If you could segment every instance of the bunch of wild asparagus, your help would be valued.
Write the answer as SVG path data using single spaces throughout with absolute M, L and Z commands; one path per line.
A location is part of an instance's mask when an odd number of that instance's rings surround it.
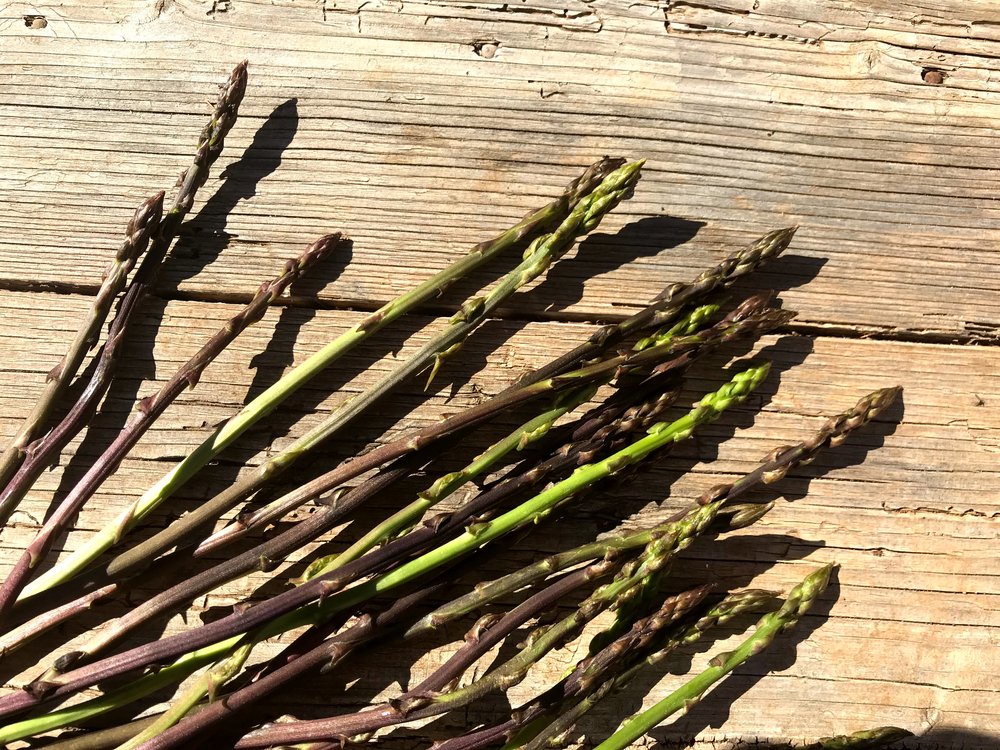
M 153 573 L 196 564 L 197 572 L 134 604 L 127 613 L 98 627 L 86 643 L 42 659 L 45 671 L 18 691 L 0 696 L 0 743 L 10 743 L 73 727 L 49 748 L 167 750 L 211 743 L 238 748 L 326 748 L 378 741 L 379 730 L 446 714 L 462 717 L 464 709 L 523 681 L 550 653 L 581 637 L 590 638 L 586 656 L 554 683 L 519 707 L 439 741 L 437 750 L 499 747 L 540 749 L 567 744 L 578 721 L 605 697 L 685 647 L 753 614 L 759 618 L 745 641 L 608 735 L 599 750 L 624 748 L 669 717 L 694 705 L 717 682 L 794 624 L 822 593 L 832 572 L 829 564 L 812 571 L 784 597 L 763 590 L 715 591 L 709 586 L 677 591 L 668 574 L 681 553 L 697 539 L 752 525 L 774 505 L 753 502 L 748 493 L 777 481 L 879 415 L 899 394 L 895 387 L 869 394 L 796 445 L 779 447 L 739 480 L 709 489 L 690 508 L 657 525 L 613 533 L 464 588 L 455 566 L 491 553 L 494 544 L 580 507 L 588 493 L 641 468 L 748 397 L 768 376 L 767 362 L 751 362 L 688 408 L 679 404 L 687 371 L 701 356 L 737 341 L 747 345 L 793 317 L 765 293 L 728 305 L 720 294 L 786 249 L 794 229 L 771 232 L 687 283 L 671 284 L 642 311 L 609 326 L 493 396 L 430 426 L 384 441 L 267 503 L 253 502 L 259 491 L 407 382 L 427 372 L 428 382 L 489 314 L 538 277 L 634 191 L 643 163 L 607 158 L 592 165 L 551 202 L 341 334 L 262 392 L 80 547 L 40 573 L 53 543 L 173 401 L 297 279 L 339 249 L 344 236 L 331 233 L 314 241 L 155 392 L 139 401 L 136 412 L 49 516 L 0 584 L 1 656 L 78 617 L 98 601 L 145 591 Z M 0 515 L 5 523 L 42 472 L 91 420 L 119 370 L 123 345 L 172 243 L 234 124 L 247 85 L 245 63 L 227 81 L 169 211 L 158 192 L 138 208 L 83 325 L 0 460 Z M 523 250 L 520 262 L 484 295 L 466 301 L 443 329 L 395 369 L 206 502 L 140 542 L 132 532 L 256 423 L 354 347 L 454 282 L 515 249 Z M 392 644 L 440 639 L 447 625 L 478 616 L 459 648 L 423 681 L 382 705 L 322 719 L 272 721 L 265 699 L 380 642 L 391 656 Z M 207 593 L 253 572 L 270 572 L 399 484 L 426 477 L 426 489 L 353 542 L 336 544 L 337 553 L 311 558 L 301 577 L 213 622 L 122 648 L 124 636 L 154 627 Z M 477 429 L 500 416 L 520 415 L 521 424 L 454 471 L 439 473 L 440 458 L 482 434 Z M 900 729 L 882 728 L 816 741 L 814 748 L 884 747 L 907 734 Z M 154 715 L 101 728 L 101 715 L 140 712 L 145 697 L 167 691 L 167 708 Z M 271 660 L 251 660 L 258 643 L 293 631 L 297 635 Z M 470 675 L 497 646 L 522 641 L 514 654 Z M 477 490 L 445 511 L 438 506 L 472 483 Z M 87 370 L 79 372 L 109 316 L 106 335 Z M 318 508 L 295 523 L 286 519 L 307 502 Z M 261 534 L 283 520 L 280 533 Z

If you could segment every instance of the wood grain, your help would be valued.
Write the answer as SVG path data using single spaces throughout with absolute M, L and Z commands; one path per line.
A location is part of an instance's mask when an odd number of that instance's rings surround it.
M 648 172 L 636 196 L 604 230 L 618 236 L 613 256 L 600 244 L 565 271 L 566 288 L 523 310 L 533 314 L 614 317 L 656 293 L 659 287 L 766 229 L 801 223 L 793 261 L 767 281 L 801 287 L 788 296 L 806 323 L 909 338 L 997 340 L 996 216 L 990 70 L 996 71 L 994 35 L 956 40 L 954 23 L 982 29 L 975 6 L 956 4 L 948 19 L 897 17 L 886 7 L 874 29 L 836 3 L 822 4 L 794 35 L 782 4 L 729 11 L 699 4 L 520 2 L 515 4 L 254 2 L 112 2 L 100 11 L 69 2 L 41 33 L 10 20 L 0 63 L 1 270 L 7 286 L 57 284 L 92 289 L 128 213 L 143 195 L 170 184 L 184 164 L 217 81 L 237 57 L 252 57 L 252 81 L 243 121 L 230 139 L 228 180 L 213 180 L 164 283 L 189 294 L 242 293 L 280 259 L 322 231 L 344 229 L 356 239 L 351 267 L 322 293 L 332 305 L 372 304 L 408 287 L 422 268 L 436 266 L 541 202 L 597 155 L 616 152 L 649 158 Z M 940 86 L 922 80 L 927 65 L 948 72 Z M 270 113 L 292 98 L 296 103 L 269 120 Z
M 558 534 L 533 534 L 486 566 L 494 571 L 590 537 L 621 519 L 630 526 L 662 519 L 718 480 L 738 475 L 775 446 L 801 439 L 820 423 L 823 415 L 848 407 L 862 392 L 896 381 L 906 388 L 901 425 L 885 420 L 786 480 L 777 490 L 789 495 L 752 533 L 693 549 L 678 581 L 787 586 L 809 565 L 834 560 L 840 564 L 836 591 L 806 623 L 807 641 L 777 647 L 773 656 L 753 664 L 720 690 L 727 708 L 725 737 L 802 737 L 880 723 L 997 733 L 996 633 L 1000 623 L 1000 581 L 995 540 L 1000 508 L 999 434 L 996 348 L 781 336 L 766 340 L 760 353 L 774 359 L 775 375 L 748 407 L 710 427 L 635 481 L 588 500 L 579 513 L 557 522 Z M 165 470 L 241 402 L 254 378 L 274 379 L 290 354 L 295 362 L 358 318 L 354 312 L 284 308 L 247 333 L 164 418 L 90 505 L 61 547 L 71 548 Z M 356 441 L 331 445 L 326 462 L 403 425 L 420 425 L 498 390 L 525 368 L 544 361 L 548 348 L 567 348 L 593 328 L 583 323 L 497 322 L 470 341 L 467 353 L 444 374 L 460 381 L 474 377 L 453 399 L 447 377 L 426 400 L 413 385 L 406 388 L 355 434 Z M 31 393 L 86 300 L 73 295 L 9 293 L 2 307 L 9 334 L 0 342 L 2 361 L 16 364 L 0 373 L 0 427 L 5 435 L 30 404 Z M 393 679 L 419 679 L 454 646 L 409 664 L 421 651 L 415 646 L 392 651 L 406 669 L 388 674 L 362 661 L 347 667 L 345 674 L 283 697 L 269 710 L 307 715 L 355 706 L 368 697 L 391 694 Z M 233 312 L 233 305 L 180 300 L 165 305 L 159 327 L 144 327 L 134 355 L 151 343 L 157 382 L 165 379 L 202 337 Z M 345 384 L 331 397 L 320 386 L 293 400 L 292 411 L 304 418 L 285 436 L 255 433 L 249 444 L 262 449 L 295 436 L 392 363 L 381 347 L 367 347 L 344 362 Z M 5 556 L 26 542 L 64 476 L 59 469 L 46 476 L 0 541 Z M 167 633 L 191 627 L 205 611 L 232 605 L 266 580 L 257 576 L 200 599 L 188 616 L 171 620 Z M 673 740 L 698 732 L 711 739 L 719 717 L 710 700 L 677 725 L 655 734 Z M 594 738 L 636 703 L 646 682 L 607 704 L 582 730 Z M 232 461 L 224 461 L 171 505 L 172 514 L 196 501 L 235 473 Z M 557 676 L 575 652 L 572 648 L 545 663 L 530 683 L 513 691 L 516 700 Z M 720 383 L 721 354 L 701 368 L 700 389 Z M 123 397 L 109 401 L 104 421 L 120 420 L 130 403 Z M 376 518 L 400 499 L 386 498 L 361 518 Z M 396 356 L 404 356 L 427 335 L 422 330 L 409 337 Z M 37 671 L 33 660 L 25 656 L 24 673 L 7 683 L 12 686 Z M 269 349 L 253 373 L 246 364 L 254 351 Z M 154 385 L 124 381 L 123 389 L 145 393 Z M 771 667 L 781 671 L 736 698 Z M 359 532 L 347 528 L 337 539 L 347 542 Z M 90 434 L 81 455 L 94 455 Z M 341 693 L 341 679 L 360 681 Z M 442 721 L 435 732 L 455 727 Z M 482 708 L 470 720 L 487 718 Z
M 1000 30 L 988 2 L 796 3 L 780 0 L 513 0 L 67 0 L 58 4 L 9 2 L 0 13 L 0 440 L 11 434 L 58 357 L 139 200 L 176 180 L 222 79 L 236 60 L 250 58 L 251 81 L 242 116 L 172 255 L 128 354 L 130 364 L 93 428 L 40 484 L 0 539 L 0 559 L 6 564 L 127 416 L 135 399 L 166 378 L 264 280 L 319 233 L 344 229 L 355 243 L 225 353 L 138 446 L 56 547 L 70 551 L 240 405 L 354 320 L 546 201 L 593 159 L 608 152 L 649 159 L 638 191 L 582 247 L 477 334 L 429 395 L 410 385 L 297 476 L 306 476 L 354 451 L 496 392 L 522 371 L 586 336 L 595 321 L 621 318 L 673 281 L 687 279 L 767 229 L 801 225 L 787 258 L 741 289 L 776 286 L 799 316 L 787 333 L 763 343 L 777 370 L 759 398 L 685 444 L 635 481 L 590 498 L 578 512 L 482 564 L 495 572 L 620 524 L 639 525 L 662 518 L 717 481 L 750 469 L 769 449 L 800 438 L 868 390 L 899 381 L 905 388 L 903 409 L 779 485 L 787 498 L 752 532 L 691 550 L 679 581 L 788 586 L 814 563 L 838 561 L 837 585 L 795 635 L 737 674 L 678 723 L 653 733 L 650 745 L 721 750 L 892 723 L 925 733 L 906 747 L 936 750 L 995 748 L 1000 742 L 1000 582 L 996 541 L 1000 527 L 1000 274 L 995 123 L 1000 92 Z M 514 263 L 513 256 L 432 303 L 295 396 L 277 422 L 254 431 L 155 519 L 151 530 L 225 486 L 243 467 L 292 439 L 422 341 L 465 296 Z M 392 650 L 393 670 L 363 659 L 268 704 L 269 712 L 319 715 L 364 704 L 426 674 L 456 647 L 415 644 Z M 254 577 L 203 597 L 165 629 L 178 632 L 253 593 L 264 579 Z M 600 740 L 651 686 L 641 682 L 608 702 L 580 728 L 589 741 Z M 81 638 L 71 627 L 3 665 L 6 690 L 35 675 L 38 654 Z M 511 698 L 530 696 L 580 654 L 574 644 L 541 666 Z M 404 498 L 384 498 L 328 545 L 342 544 Z M 722 354 L 700 368 L 699 389 L 721 381 Z M 413 728 L 391 733 L 391 745 L 412 748 Z M 662 696 L 678 678 L 659 677 L 650 698 Z M 118 601 L 92 615 L 92 623 L 129 606 Z M 497 705 L 470 710 L 467 721 L 485 720 Z M 516 423 L 510 414 L 476 443 Z M 430 730 L 443 736 L 456 728 L 444 720 Z

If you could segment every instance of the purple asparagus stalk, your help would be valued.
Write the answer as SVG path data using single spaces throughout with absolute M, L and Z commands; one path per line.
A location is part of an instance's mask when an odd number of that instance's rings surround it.
M 109 385 L 119 355 L 125 329 L 135 308 L 134 294 L 127 294 L 120 304 L 109 330 L 108 339 L 96 358 L 97 366 L 80 397 L 65 417 L 46 434 L 29 443 L 30 438 L 38 432 L 57 399 L 65 390 L 87 349 L 95 342 L 96 336 L 92 329 L 99 328 L 117 292 L 124 284 L 129 270 L 156 234 L 160 224 L 163 196 L 162 191 L 144 202 L 135 213 L 127 228 L 125 241 L 93 305 L 91 315 L 64 359 L 52 372 L 45 392 L 4 455 L 3 479 L 0 483 L 0 526 L 6 521 L 44 469 L 56 460 L 59 452 L 79 431 L 91 417 Z
M 576 612 L 530 641 L 519 654 L 466 687 L 440 692 L 448 683 L 458 678 L 466 665 L 465 652 L 460 652 L 453 665 L 447 663 L 426 681 L 428 691 L 422 690 L 424 684 L 386 705 L 328 719 L 277 724 L 249 733 L 235 745 L 239 750 L 305 741 L 337 740 L 344 743 L 353 736 L 367 734 L 381 728 L 435 716 L 468 704 L 491 692 L 505 690 L 523 678 L 530 667 L 602 609 L 610 601 L 634 579 L 627 575 L 618 587 L 604 586 L 582 604 Z M 660 612 L 663 623 L 676 621 L 700 602 L 708 591 L 703 587 L 668 598 Z M 534 614 L 538 614 L 543 603 L 542 597 L 536 594 Z
M 210 121 L 202 132 L 193 162 L 185 174 L 172 208 L 160 219 L 162 193 L 156 196 L 142 208 L 143 218 L 138 227 L 129 227 L 142 233 L 135 240 L 143 246 L 149 241 L 149 248 L 120 302 L 109 328 L 107 339 L 94 372 L 76 403 L 64 419 L 43 438 L 27 447 L 27 455 L 19 470 L 0 494 L 0 519 L 5 519 L 32 485 L 42 471 L 89 420 L 106 393 L 113 379 L 125 337 L 138 307 L 155 282 L 162 262 L 184 218 L 193 204 L 196 192 L 207 180 L 210 168 L 221 154 L 225 138 L 235 122 L 246 88 L 246 61 L 236 67 L 224 87 Z
M 138 413 L 97 460 L 49 518 L 0 586 L 0 619 L 9 611 L 32 572 L 43 559 L 54 541 L 84 504 L 115 470 L 123 459 L 155 421 L 184 390 L 195 386 L 205 368 L 238 336 L 251 325 L 261 319 L 269 306 L 274 303 L 289 286 L 333 251 L 341 242 L 341 234 L 330 234 L 312 243 L 297 259 L 288 261 L 282 274 L 272 281 L 263 283 L 249 303 L 217 332 L 155 393 L 140 400 Z
M 751 273 L 784 251 L 791 241 L 798 227 L 791 227 L 770 232 L 727 258 L 715 267 L 704 271 L 692 282 L 672 284 L 665 289 L 645 308 L 623 321 L 605 326 L 592 335 L 586 342 L 519 380 L 516 386 L 537 382 L 556 375 L 598 355 L 612 346 L 639 332 L 665 325 L 679 317 L 686 307 L 703 299 L 714 292 L 729 288 L 739 279 Z
M 35 437 L 41 433 L 54 407 L 76 374 L 87 352 L 97 345 L 101 329 L 115 299 L 126 284 L 128 275 L 138 258 L 146 248 L 150 238 L 157 230 L 162 210 L 163 192 L 146 200 L 136 211 L 126 228 L 126 238 L 106 272 L 88 314 L 61 361 L 48 374 L 44 391 L 0 458 L 0 489 L 4 489 L 25 458 L 28 446 Z M 0 526 L 4 524 L 18 499 L 17 493 L 8 494 L 0 508 Z
M 343 572 L 354 580 L 386 568 L 395 562 L 431 546 L 436 540 L 464 527 L 492 507 L 548 477 L 592 459 L 601 445 L 613 446 L 652 423 L 676 397 L 677 390 L 664 394 L 654 394 L 637 406 L 619 405 L 616 400 L 587 414 L 571 437 L 571 441 L 553 457 L 530 470 L 518 472 L 516 477 L 491 488 L 457 511 L 436 518 L 414 531 L 370 552 Z M 387 489 L 391 484 L 408 475 L 416 465 L 414 455 L 402 470 L 395 465 L 341 497 L 336 504 L 310 517 L 308 525 L 301 525 L 242 554 L 181 582 L 132 609 L 74 652 L 65 655 L 58 660 L 61 669 L 48 672 L 46 678 L 91 659 L 129 632 L 160 614 L 174 609 L 221 584 L 255 568 L 267 570 L 291 551 L 301 546 L 307 537 L 311 538 L 336 525 L 344 515 Z

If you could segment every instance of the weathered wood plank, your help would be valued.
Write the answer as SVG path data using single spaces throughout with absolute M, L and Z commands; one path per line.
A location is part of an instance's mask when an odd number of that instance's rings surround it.
M 603 229 L 618 235 L 613 256 L 603 241 L 560 270 L 561 284 L 523 302 L 522 312 L 557 317 L 614 317 L 765 229 L 801 223 L 791 259 L 765 281 L 792 286 L 788 304 L 803 311 L 802 323 L 915 337 L 997 338 L 998 306 L 993 113 L 988 98 L 997 87 L 997 35 L 976 4 L 955 5 L 945 17 L 922 6 L 880 7 L 873 19 L 833 1 L 796 9 L 787 3 L 580 3 L 537 0 L 516 4 L 425 2 L 371 3 L 129 2 L 93 9 L 70 3 L 46 30 L 10 22 L 0 61 L 0 281 L 14 287 L 52 282 L 92 289 L 131 207 L 147 192 L 170 183 L 183 165 L 215 84 L 236 56 L 251 55 L 253 77 L 244 120 L 229 142 L 230 180 L 210 182 L 202 209 L 167 270 L 164 294 L 245 294 L 283 258 L 321 231 L 342 227 L 356 239 L 351 265 L 321 293 L 333 305 L 370 305 L 391 295 L 550 196 L 589 159 L 617 150 L 651 160 L 639 192 Z M 928 65 L 947 74 L 940 86 L 922 79 Z M 293 96 L 297 107 L 267 121 L 270 112 Z M 225 29 L 228 47 L 208 42 Z M 649 215 L 672 218 L 634 224 Z
M 784 0 L 713 0 L 706 3 L 544 0 L 502 3 L 437 0 L 113 0 L 103 3 L 7 4 L 0 24 L 0 287 L 9 290 L 56 288 L 69 294 L 3 292 L 0 296 L 0 439 L 9 434 L 53 363 L 103 269 L 133 206 L 152 190 L 170 185 L 184 164 L 217 83 L 236 59 L 251 57 L 252 83 L 242 119 L 166 270 L 161 298 L 240 299 L 319 232 L 345 228 L 355 239 L 353 250 L 296 291 L 326 307 L 370 309 L 541 203 L 594 157 L 613 151 L 650 158 L 641 188 L 591 242 L 478 336 L 448 371 L 464 384 L 450 402 L 446 378 L 426 401 L 408 387 L 344 444 L 329 447 L 326 463 L 403 426 L 423 424 L 501 387 L 512 375 L 592 329 L 562 321 L 620 317 L 670 282 L 690 276 L 758 233 L 789 223 L 802 224 L 790 257 L 757 283 L 785 288 L 786 305 L 800 310 L 799 331 L 874 334 L 924 343 L 785 337 L 767 342 L 781 374 L 765 391 L 761 416 L 744 411 L 711 428 L 632 484 L 610 490 L 550 535 L 533 535 L 487 565 L 498 570 L 593 534 L 626 515 L 630 525 L 660 518 L 721 477 L 735 476 L 776 445 L 805 435 L 826 414 L 892 377 L 907 386 L 902 426 L 880 425 L 781 485 L 791 495 L 749 536 L 692 550 L 684 579 L 788 586 L 813 561 L 841 562 L 837 601 L 806 620 L 807 640 L 758 662 L 721 687 L 716 697 L 736 702 L 714 712 L 709 702 L 654 738 L 665 747 L 754 747 L 756 738 L 801 738 L 888 721 L 929 732 L 914 748 L 994 748 L 1000 735 L 997 660 L 998 393 L 996 348 L 937 346 L 936 340 L 998 341 L 995 97 L 1000 86 L 1000 34 L 989 3 L 791 3 Z M 70 550 L 264 384 L 357 317 L 348 310 L 287 309 L 239 341 L 144 441 L 59 546 Z M 121 423 L 151 375 L 162 380 L 233 308 L 225 303 L 154 301 L 130 357 L 134 363 L 68 469 L 49 473 L 0 545 L 4 561 L 28 539 L 49 505 Z M 292 398 L 284 422 L 260 430 L 176 500 L 176 513 L 214 492 L 270 447 L 280 445 L 389 366 L 388 347 L 406 352 L 422 340 L 415 321 L 386 344 L 349 357 L 341 374 Z M 356 707 L 410 676 L 357 663 L 271 706 L 304 714 Z M 581 729 L 594 740 L 636 706 L 644 684 L 612 700 Z M 252 593 L 257 579 L 203 597 L 188 614 L 192 620 Z M 563 653 L 512 694 L 525 697 L 561 671 L 571 656 Z M 453 306 L 479 279 L 426 307 L 421 324 Z M 412 666 L 415 679 L 448 655 L 443 647 Z M 423 644 L 397 649 L 392 659 L 407 665 L 425 650 Z M 392 744 L 413 747 L 414 732 L 401 729 Z M 398 501 L 388 497 L 372 507 L 372 519 Z
M 836 601 L 830 596 L 805 623 L 803 643 L 776 647 L 774 655 L 747 667 L 718 693 L 727 710 L 696 709 L 677 725 L 653 734 L 670 746 L 695 732 L 708 743 L 724 718 L 726 738 L 805 737 L 883 722 L 920 729 L 936 723 L 940 742 L 919 747 L 987 748 L 999 732 L 1000 698 L 995 691 L 1000 600 L 996 538 L 1000 515 L 998 349 L 789 336 L 766 340 L 763 352 L 775 360 L 775 375 L 750 405 L 711 427 L 635 481 L 589 499 L 581 512 L 557 522 L 558 533 L 532 535 L 485 565 L 496 570 L 586 538 L 622 518 L 631 526 L 662 518 L 720 479 L 745 471 L 774 446 L 799 440 L 819 424 L 823 415 L 845 408 L 865 391 L 896 381 L 905 386 L 901 425 L 885 420 L 776 487 L 794 500 L 780 503 L 760 526 L 722 543 L 698 545 L 679 572 L 679 583 L 717 579 L 722 585 L 789 585 L 810 565 L 835 559 L 840 565 Z M 284 308 L 247 333 L 166 416 L 83 513 L 75 530 L 59 548 L 74 547 L 242 402 L 251 383 L 261 387 L 358 318 L 348 311 Z M 404 425 L 420 425 L 501 389 L 509 379 L 594 330 L 586 324 L 495 322 L 487 326 L 449 367 L 427 400 L 410 385 L 351 436 L 354 440 L 329 447 L 327 462 Z M 87 299 L 66 294 L 6 293 L 0 299 L 4 335 L 0 340 L 0 438 L 10 433 L 60 350 Z M 232 305 L 179 300 L 165 305 L 158 330 L 147 320 L 129 356 L 137 358 L 118 397 L 109 401 L 100 438 L 127 412 L 130 394 L 150 390 L 140 358 L 153 356 L 156 381 L 161 381 L 234 309 Z M 388 673 L 361 661 L 281 698 L 272 709 L 310 715 L 348 708 L 394 690 L 393 680 L 424 675 L 450 651 L 437 650 L 410 667 L 427 644 L 393 648 L 402 670 Z M 382 347 L 369 347 L 348 358 L 337 372 L 293 399 L 284 416 L 303 419 L 285 435 L 280 429 L 257 431 L 236 461 L 258 459 L 262 451 L 299 433 L 343 398 L 371 381 L 392 363 Z M 28 539 L 62 480 L 59 469 L 45 476 L 12 529 L 0 535 L 0 554 L 7 558 Z M 257 577 L 202 598 L 183 621 L 174 617 L 167 632 L 183 630 L 207 610 L 231 605 L 263 582 Z M 581 730 L 596 740 L 623 714 L 635 709 L 647 682 L 607 703 Z M 211 470 L 209 480 L 185 490 L 173 510 L 189 506 L 232 477 L 238 467 L 228 460 Z M 548 661 L 512 698 L 525 697 L 562 671 L 573 649 Z M 720 382 L 721 355 L 702 368 L 699 389 Z M 425 337 L 419 330 L 397 348 L 402 357 Z M 10 686 L 35 672 L 33 659 L 26 659 Z M 81 456 L 93 456 L 101 441 L 87 436 Z M 372 519 L 400 500 L 387 498 L 371 508 Z M 267 349 L 252 372 L 246 366 L 253 353 Z M 487 718 L 490 707 L 472 710 L 469 721 Z M 464 384 L 450 401 L 450 377 Z M 661 696 L 671 683 L 667 677 L 652 694 Z M 403 744 L 414 734 L 408 730 L 393 734 Z M 435 733 L 455 728 L 446 722 L 435 725 Z M 781 673 L 757 680 L 770 667 Z

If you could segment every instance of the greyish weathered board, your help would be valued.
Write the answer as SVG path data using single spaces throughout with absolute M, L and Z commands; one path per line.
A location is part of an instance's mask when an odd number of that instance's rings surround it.
M 683 579 L 786 586 L 814 563 L 840 562 L 836 596 L 827 596 L 798 636 L 742 670 L 681 722 L 652 735 L 666 747 L 753 747 L 757 738 L 797 740 L 889 722 L 927 734 L 907 747 L 975 750 L 1000 745 L 1000 551 L 1000 348 L 1000 205 L 995 201 L 1000 101 L 1000 28 L 993 3 L 718 2 L 354 0 L 68 0 L 58 3 L 7 3 L 0 11 L 0 416 L 0 439 L 11 434 L 65 345 L 136 203 L 171 183 L 184 165 L 218 83 L 238 59 L 250 58 L 251 80 L 243 115 L 147 310 L 124 377 L 69 470 L 48 472 L 0 542 L 5 563 L 30 538 L 50 503 L 123 420 L 134 397 L 161 381 L 284 260 L 320 233 L 341 228 L 355 239 L 351 253 L 296 288 L 293 306 L 274 312 L 237 342 L 152 431 L 83 513 L 60 549 L 72 549 L 256 391 L 368 311 L 547 199 L 596 156 L 613 152 L 649 159 L 640 189 L 581 249 L 476 336 L 425 400 L 414 384 L 358 430 L 357 443 L 331 445 L 327 460 L 498 391 L 518 373 L 587 335 L 597 321 L 624 316 L 670 282 L 690 277 L 757 233 L 795 223 L 801 227 L 787 259 L 750 286 L 779 286 L 785 305 L 801 312 L 787 333 L 764 342 L 778 369 L 762 395 L 602 503 L 520 543 L 496 567 L 587 537 L 619 518 L 632 525 L 662 518 L 720 478 L 737 475 L 775 446 L 798 439 L 867 390 L 896 382 L 905 386 L 904 406 L 884 421 L 780 485 L 789 494 L 751 535 L 691 551 Z M 269 704 L 268 711 L 312 715 L 360 705 L 428 672 L 454 645 L 415 660 L 425 643 L 312 683 Z M 390 365 L 386 344 L 349 356 L 342 368 L 293 399 L 281 426 L 254 431 L 238 461 L 281 445 Z M 387 337 L 401 357 L 460 300 L 468 285 L 436 301 Z M 601 740 L 650 685 L 645 682 L 609 701 L 581 728 L 588 741 Z M 254 591 L 256 578 L 208 595 L 167 627 L 173 633 Z M 33 676 L 42 651 L 79 636 L 69 630 L 3 665 L 6 690 Z M 172 506 L 174 514 L 221 487 L 238 469 L 226 461 Z M 518 700 L 552 680 L 578 652 L 573 647 L 548 661 L 511 695 Z M 398 747 L 414 746 L 412 730 L 392 734 Z M 485 705 L 469 712 L 469 723 L 490 717 Z M 650 695 L 661 696 L 673 682 L 667 676 Z

